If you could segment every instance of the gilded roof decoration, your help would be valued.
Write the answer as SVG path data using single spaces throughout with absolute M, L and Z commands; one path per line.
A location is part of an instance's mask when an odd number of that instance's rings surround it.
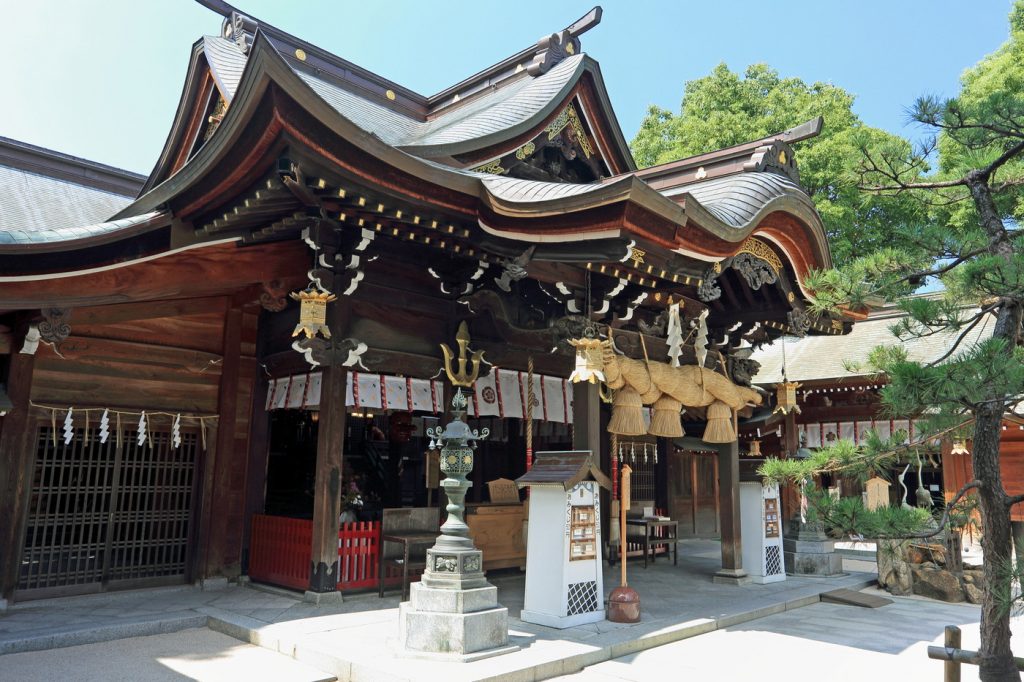
M 594 152 L 575 107 L 570 103 L 545 130 L 549 140 L 554 138 L 566 128 L 570 128 L 572 134 L 575 140 L 579 145 L 584 154 L 588 159 L 592 156 Z
M 747 253 L 765 261 L 772 267 L 777 275 L 783 268 L 781 260 L 771 247 L 761 240 L 755 237 L 749 237 L 744 241 L 737 253 Z

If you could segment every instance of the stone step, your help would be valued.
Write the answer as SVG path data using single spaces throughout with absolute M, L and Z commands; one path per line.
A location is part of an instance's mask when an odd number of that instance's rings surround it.
M 885 598 L 848 589 L 838 589 L 820 594 L 820 600 L 825 603 L 830 603 L 864 607 L 867 608 L 877 608 L 894 603 L 891 599 Z

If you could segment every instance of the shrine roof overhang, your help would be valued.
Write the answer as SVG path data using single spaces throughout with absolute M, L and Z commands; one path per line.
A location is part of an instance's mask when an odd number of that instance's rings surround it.
M 524 142 L 520 139 L 553 117 L 571 92 L 584 103 L 579 112 L 596 137 L 602 161 L 612 173 L 635 171 L 635 164 L 614 113 L 597 62 L 581 52 L 578 35 L 600 22 L 601 10 L 597 7 L 558 35 L 545 36 L 537 44 L 433 96 L 420 95 L 262 21 L 247 16 L 221 0 L 199 0 L 202 4 L 225 17 L 223 36 L 206 36 L 195 43 L 179 108 L 167 142 L 145 189 L 150 189 L 178 170 L 186 159 L 180 150 L 192 146 L 203 123 L 204 107 L 211 96 L 230 106 L 252 55 L 257 34 L 277 51 L 288 67 L 342 115 L 386 143 L 422 157 L 440 159 L 455 167 L 475 166 L 493 156 L 512 152 Z
M 419 158 L 382 140 L 342 114 L 289 65 L 269 39 L 257 34 L 228 110 L 215 133 L 175 174 L 150 190 L 98 230 L 108 243 L 129 228 L 155 224 L 138 216 L 169 210 L 176 220 L 186 223 L 233 199 L 275 164 L 282 150 L 315 158 L 321 167 L 396 199 L 412 200 L 480 230 L 479 239 L 501 242 L 506 254 L 515 251 L 514 243 L 548 245 L 565 258 L 571 244 L 595 243 L 618 244 L 614 259 L 625 261 L 633 248 L 645 249 L 664 260 L 677 256 L 701 268 L 737 253 L 744 241 L 756 232 L 782 251 L 800 281 L 810 268 L 827 267 L 830 262 L 820 219 L 800 186 L 780 174 L 769 172 L 744 173 L 680 186 L 660 193 L 634 172 L 587 185 L 522 180 L 450 167 L 440 162 Z M 42 245 L 19 244 L 19 251 L 73 249 L 81 243 L 52 242 Z M 188 238 L 195 241 L 229 236 L 197 234 Z M 10 245 L 0 245 L 0 253 L 10 252 Z

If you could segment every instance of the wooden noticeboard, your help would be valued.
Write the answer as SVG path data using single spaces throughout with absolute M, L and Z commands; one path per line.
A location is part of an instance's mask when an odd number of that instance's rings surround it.
M 516 504 L 520 503 L 519 491 L 515 482 L 509 479 L 500 478 L 487 483 L 489 491 L 490 501 L 495 504 Z
M 440 483 L 440 451 L 436 449 L 431 449 L 426 452 L 426 465 L 425 478 L 426 476 L 425 486 L 427 490 L 433 490 L 439 487 Z

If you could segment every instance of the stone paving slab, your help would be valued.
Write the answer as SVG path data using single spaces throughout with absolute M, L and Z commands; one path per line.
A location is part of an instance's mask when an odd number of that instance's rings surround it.
M 673 679 L 702 680 L 734 680 L 785 679 L 789 682 L 862 682 L 866 680 L 900 680 L 904 682 L 934 682 L 942 679 L 943 662 L 927 659 L 927 646 L 943 642 L 943 629 L 948 624 L 962 627 L 964 649 L 978 649 L 980 610 L 977 606 L 895 597 L 893 603 L 874 610 L 823 603 L 724 628 L 697 639 L 685 640 L 598 664 L 562 678 L 566 682 L 642 682 L 667 678 L 665 671 L 671 669 Z M 961 668 L 964 682 L 978 679 L 978 668 L 966 665 Z M 1024 618 L 1014 616 L 1011 626 L 1015 635 L 1024 635 Z M 779 673 L 785 664 L 785 676 Z
M 539 680 L 577 671 L 588 665 L 815 603 L 820 593 L 838 588 L 860 589 L 876 577 L 864 572 L 832 578 L 791 577 L 786 581 L 764 585 L 716 585 L 710 579 L 721 564 L 718 542 L 682 541 L 678 567 L 662 559 L 643 570 L 642 563 L 630 562 L 629 582 L 641 594 L 642 622 L 634 625 L 599 622 L 560 631 L 518 620 L 523 604 L 524 575 L 516 572 L 488 576 L 498 588 L 499 602 L 510 610 L 510 642 L 522 648 L 516 653 L 470 663 L 447 663 L 399 658 L 393 644 L 398 635 L 398 597 L 395 592 L 379 600 L 375 593 L 347 596 L 343 603 L 316 606 L 283 591 L 234 586 L 213 592 L 190 588 L 139 591 L 18 604 L 0 616 L 0 652 L 35 650 L 151 633 L 204 625 L 228 635 L 292 657 L 345 680 L 419 680 L 437 676 L 454 680 Z M 618 584 L 618 566 L 605 570 L 605 592 Z
M 0 658 L 0 682 L 49 682 L 53 680 L 88 681 L 167 682 L 331 682 L 336 677 L 316 668 L 262 648 L 244 644 L 233 638 L 202 628 L 157 636 L 149 636 L 42 651 L 13 654 Z

